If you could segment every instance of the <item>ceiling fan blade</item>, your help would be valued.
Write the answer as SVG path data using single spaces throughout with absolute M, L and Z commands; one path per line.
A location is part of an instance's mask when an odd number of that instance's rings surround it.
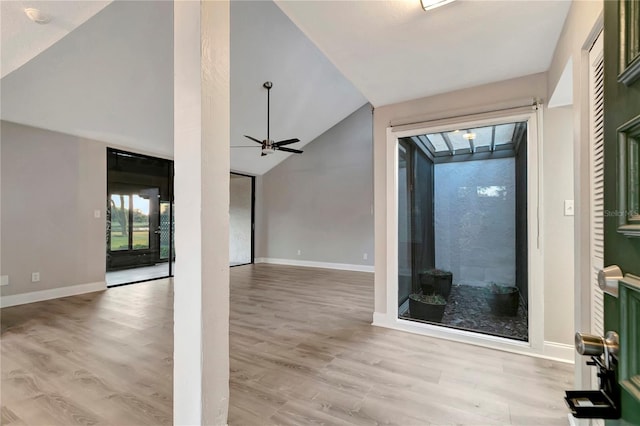
M 231 148 L 259 148 L 256 146 L 231 146 Z
M 243 135 L 247 138 L 256 142 L 260 144 L 264 143 L 263 142 L 255 138 L 250 136 L 245 135 Z
M 301 141 L 300 140 L 296 138 L 292 138 L 294 139 L 289 139 L 276 142 L 275 141 L 272 145 L 277 147 L 278 146 L 282 146 L 294 143 Z
M 302 154 L 303 152 L 304 151 L 288 148 L 280 147 L 276 146 L 275 149 L 277 150 L 294 153 L 298 154 Z

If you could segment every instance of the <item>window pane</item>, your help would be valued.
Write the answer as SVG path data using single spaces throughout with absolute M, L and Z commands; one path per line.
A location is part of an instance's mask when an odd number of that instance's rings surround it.
M 145 199 L 138 195 L 133 195 L 133 249 L 149 249 L 149 211 L 150 203 L 148 199 Z
M 448 132 L 447 135 L 453 147 L 456 152 L 463 150 L 470 151 L 470 145 L 469 141 L 463 136 L 467 132 L 463 131 L 455 130 L 457 131 Z
M 129 249 L 129 238 L 128 234 L 129 228 L 129 195 L 113 194 L 112 193 L 110 207 L 111 205 L 111 223 L 110 246 L 111 251 L 124 250 Z
M 496 126 L 495 131 L 495 145 L 501 145 L 505 144 L 512 143 L 513 139 L 513 136 L 515 128 L 515 123 L 505 124 Z
M 493 128 L 492 126 L 487 126 L 489 127 L 485 127 L 470 129 L 469 132 L 475 135 L 473 142 L 476 149 L 482 147 L 491 147 Z
M 398 301 L 400 306 L 405 303 L 411 293 L 412 285 L 411 239 L 411 198 L 409 182 L 410 182 L 410 169 L 409 165 L 410 159 L 407 150 L 403 145 L 399 145 L 398 194 L 398 282 Z
M 430 134 L 425 136 L 427 137 L 427 138 L 435 148 L 436 152 L 447 152 L 450 150 L 449 149 L 447 145 L 443 138 L 440 134 Z

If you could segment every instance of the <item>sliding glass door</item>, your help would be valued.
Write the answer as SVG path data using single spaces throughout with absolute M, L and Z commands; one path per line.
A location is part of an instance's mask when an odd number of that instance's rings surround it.
M 107 284 L 111 286 L 171 276 L 173 259 L 173 202 L 172 197 L 173 165 L 171 161 L 108 148 L 107 155 L 107 215 Z
M 254 263 L 254 190 L 255 188 L 254 177 L 235 173 L 231 173 L 230 180 L 230 229 L 229 254 L 230 266 L 236 266 Z

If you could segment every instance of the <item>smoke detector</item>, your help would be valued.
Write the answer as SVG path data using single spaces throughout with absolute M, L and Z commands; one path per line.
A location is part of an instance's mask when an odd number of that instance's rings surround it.
M 45 13 L 38 9 L 34 8 L 25 8 L 24 11 L 28 18 L 34 22 L 38 24 L 46 24 L 51 21 L 51 17 Z

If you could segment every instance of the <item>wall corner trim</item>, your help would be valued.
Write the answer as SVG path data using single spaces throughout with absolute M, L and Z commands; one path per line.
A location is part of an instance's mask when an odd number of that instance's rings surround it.
M 32 292 L 13 295 L 3 296 L 0 297 L 0 308 L 2 308 L 19 305 L 54 299 L 78 295 L 88 293 L 106 290 L 107 289 L 105 281 L 96 282 L 62 287 Z
M 361 265 L 351 264 L 335 263 L 301 260 L 288 259 L 266 258 L 255 258 L 254 263 L 265 263 L 281 265 L 296 266 L 330 269 L 363 272 L 374 273 L 374 265 Z
M 378 312 L 374 312 L 373 315 L 372 325 L 375 326 L 384 327 L 388 327 L 388 325 L 387 314 L 385 313 Z

